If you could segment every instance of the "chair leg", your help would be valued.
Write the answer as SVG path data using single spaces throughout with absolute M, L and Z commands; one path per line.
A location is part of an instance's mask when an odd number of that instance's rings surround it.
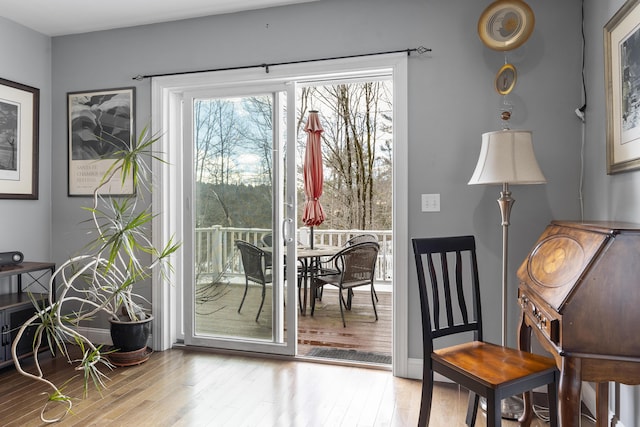
M 310 315 L 312 316 L 314 315 L 316 298 L 315 295 L 317 291 L 313 283 L 313 279 L 312 278 L 310 289 Z
M 352 306 L 353 293 L 353 289 L 349 288 L 347 294 L 347 298 L 345 308 L 346 306 L 347 310 L 351 310 Z
M 558 388 L 559 374 L 557 371 L 554 376 L 556 380 L 548 385 L 549 414 L 550 420 L 550 427 L 558 427 L 559 423 L 558 416 Z
M 342 291 L 342 287 L 340 287 L 339 290 L 339 303 L 341 315 L 343 323 L 343 327 L 345 327 L 346 329 L 346 324 L 344 316 L 344 312 L 343 307 L 344 303 Z
M 375 290 L 372 283 L 371 288 L 371 295 L 372 303 L 374 311 L 376 322 L 378 319 L 378 317 L 376 305 L 376 301 Z
M 467 413 L 465 422 L 467 426 L 471 427 L 475 426 L 478 409 L 479 403 L 479 397 L 476 393 L 469 391 L 469 397 Z
M 266 291 L 266 284 L 264 283 L 262 283 L 262 295 L 261 302 L 255 321 L 258 322 L 258 319 L 261 313 L 264 303 Z
M 245 278 L 245 288 L 244 293 L 242 298 L 241 303 L 239 307 L 237 312 L 240 313 L 242 307 L 246 297 L 248 288 L 248 279 Z
M 302 314 L 303 312 L 302 291 L 302 286 L 303 278 L 302 276 L 298 276 L 297 279 L 298 295 L 299 309 Z
M 496 427 L 501 427 L 501 420 L 502 416 L 501 412 L 501 400 L 496 398 L 495 393 L 491 393 L 487 398 L 487 414 L 486 412 L 487 420 L 487 427 L 493 426 Z
M 433 372 L 428 364 L 424 362 L 423 367 L 423 375 L 420 410 L 419 414 L 418 427 L 427 427 L 429 424 L 433 393 Z

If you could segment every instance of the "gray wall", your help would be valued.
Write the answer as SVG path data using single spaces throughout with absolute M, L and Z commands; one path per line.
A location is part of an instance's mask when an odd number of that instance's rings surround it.
M 39 156 L 39 200 L 0 200 L 0 252 L 18 250 L 23 252 L 26 260 L 39 261 L 49 261 L 51 257 L 51 134 L 51 39 L 45 36 L 0 17 L 0 59 L 0 77 L 9 80 L 40 89 Z
M 136 85 L 138 127 L 148 120 L 150 109 L 150 83 L 131 80 L 136 75 L 285 61 L 399 49 L 424 45 L 434 50 L 429 56 L 412 57 L 409 62 L 409 223 L 410 237 L 470 233 L 478 237 L 488 339 L 500 341 L 500 283 L 501 237 L 497 187 L 470 187 L 466 185 L 477 160 L 482 132 L 499 130 L 498 110 L 502 100 L 493 88 L 494 75 L 504 62 L 504 55 L 484 48 L 476 33 L 477 20 L 486 5 L 470 0 L 429 1 L 419 0 L 386 1 L 378 0 L 325 0 L 313 3 L 110 31 L 53 38 L 53 139 L 56 146 L 53 157 L 53 201 L 55 255 L 59 262 L 77 247 L 81 199 L 66 197 L 66 92 Z M 551 4 L 540 1 L 530 1 L 536 13 L 537 27 L 528 43 L 508 56 L 519 70 L 519 80 L 511 100 L 515 103 L 512 127 L 533 130 L 537 155 L 550 184 L 544 186 L 523 186 L 512 189 L 516 200 L 511 229 L 511 326 L 516 324 L 515 271 L 550 218 L 577 218 L 579 126 L 573 112 L 580 102 L 579 1 L 573 0 Z M 421 357 L 419 313 L 414 265 L 408 260 L 411 293 L 409 357 Z M 420 193 L 441 193 L 442 212 L 425 214 L 420 212 Z M 515 328 L 511 328 L 510 341 L 515 345 Z
M 585 0 L 586 68 L 587 96 L 588 104 L 586 112 L 585 165 L 585 217 L 595 219 L 640 222 L 640 172 L 635 171 L 612 175 L 606 175 L 606 119 L 603 28 L 608 21 L 623 4 L 625 0 Z M 626 426 L 640 426 L 640 388 L 620 385 L 620 420 Z

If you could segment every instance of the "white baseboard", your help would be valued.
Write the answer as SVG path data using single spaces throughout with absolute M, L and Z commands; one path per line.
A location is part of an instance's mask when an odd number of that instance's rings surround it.
M 417 379 L 421 380 L 422 378 L 423 360 L 421 359 L 410 358 L 408 361 L 408 367 L 407 378 L 413 379 Z M 434 381 L 441 382 L 452 383 L 451 380 L 435 372 L 434 377 Z
M 414 379 L 422 379 L 422 373 L 423 363 L 422 359 L 410 358 L 409 357 L 407 365 L 407 378 Z
M 88 339 L 95 344 L 112 345 L 112 339 L 111 341 L 110 331 L 106 329 L 93 328 L 87 327 L 78 327 L 77 331 Z

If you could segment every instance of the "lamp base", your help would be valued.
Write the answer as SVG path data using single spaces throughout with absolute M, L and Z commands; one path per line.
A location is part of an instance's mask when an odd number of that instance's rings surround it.
M 510 420 L 516 420 L 520 418 L 524 411 L 524 404 L 522 399 L 516 396 L 512 396 L 501 401 L 501 414 L 502 418 Z M 480 397 L 480 406 L 482 410 L 486 413 L 487 407 L 487 402 L 484 397 Z

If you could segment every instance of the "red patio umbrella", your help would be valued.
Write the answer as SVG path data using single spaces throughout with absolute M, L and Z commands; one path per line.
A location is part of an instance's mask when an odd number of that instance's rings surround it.
M 326 217 L 319 199 L 322 194 L 323 182 L 323 169 L 321 145 L 321 134 L 323 131 L 317 111 L 311 110 L 309 114 L 308 121 L 304 129 L 308 136 L 303 167 L 303 172 L 305 196 L 305 202 L 302 220 L 304 224 L 310 227 L 311 233 L 310 245 L 313 249 L 313 227 L 322 224 Z

